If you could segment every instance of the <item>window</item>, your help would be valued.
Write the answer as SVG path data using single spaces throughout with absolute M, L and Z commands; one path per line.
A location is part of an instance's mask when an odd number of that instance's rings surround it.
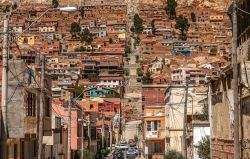
M 27 100 L 26 115 L 29 116 L 36 116 L 36 95 L 32 93 L 28 92 L 27 95 Z
M 160 121 L 156 120 L 155 122 L 154 120 L 154 131 L 159 131 L 161 127 Z
M 148 121 L 146 122 L 147 126 L 147 131 L 152 131 L 152 125 L 151 121 Z
M 90 104 L 90 109 L 93 109 L 94 108 L 93 104 Z
M 55 127 L 56 129 L 60 129 L 61 127 L 61 118 L 59 117 L 55 117 Z

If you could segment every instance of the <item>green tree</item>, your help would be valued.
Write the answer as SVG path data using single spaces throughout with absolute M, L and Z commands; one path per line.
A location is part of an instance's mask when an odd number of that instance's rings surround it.
M 4 13 L 10 12 L 10 6 L 8 5 L 7 4 L 3 10 Z
M 74 88 L 74 97 L 83 98 L 83 93 L 84 89 L 85 88 L 78 86 Z
M 143 31 L 143 21 L 138 14 L 135 14 L 133 19 L 134 25 L 133 27 L 135 28 L 133 29 L 136 34 L 142 33 Z
M 141 40 L 140 39 L 139 37 L 135 37 L 134 40 L 134 46 L 138 46 L 139 45 Z
M 208 136 L 204 137 L 203 137 L 201 141 L 200 140 L 197 146 L 195 146 L 197 149 L 197 151 L 199 158 L 204 159 L 208 159 L 212 158 L 210 156 L 210 139 Z
M 143 76 L 144 73 L 141 68 L 137 68 L 136 72 L 137 70 L 137 75 L 139 76 Z
M 204 121 L 208 121 L 209 119 L 209 113 L 208 106 L 209 105 L 205 104 L 202 109 L 202 113 L 195 113 L 193 117 L 194 117 L 194 120 Z
M 177 2 L 174 0 L 167 0 L 167 5 L 166 3 L 165 10 L 168 15 L 169 15 L 170 19 L 172 19 L 176 18 L 176 12 Z
M 154 19 L 151 21 L 152 33 L 154 35 L 156 30 L 155 25 L 155 20 Z
M 17 3 L 14 3 L 12 6 L 12 10 L 16 10 L 17 8 Z
M 145 76 L 143 76 L 142 80 L 144 84 L 150 84 L 154 81 L 153 80 L 151 76 L 151 74 L 148 70 L 148 73 L 147 71 Z
M 73 51 L 78 52 L 82 52 L 87 50 L 82 46 L 78 48 L 74 48 L 76 49 Z
M 86 149 L 84 149 L 83 152 L 83 158 L 86 159 L 94 159 L 95 158 L 93 153 Z M 82 150 L 78 150 L 77 153 L 77 158 L 80 158 L 82 152 L 80 151 Z
M 82 32 L 80 38 L 82 42 L 86 42 L 87 44 L 91 44 L 91 43 L 93 40 L 93 36 L 91 32 L 90 33 L 89 29 L 85 28 L 83 32 L 83 34 Z
M 172 150 L 168 151 L 164 156 L 164 159 L 184 159 L 184 158 L 181 153 L 178 152 L 174 150 Z
M 131 47 L 128 45 L 126 45 L 125 48 L 124 52 L 125 50 L 125 54 L 130 54 L 131 52 Z
M 180 30 L 182 37 L 183 40 L 187 39 L 186 38 L 186 33 L 187 33 L 190 26 L 190 25 L 187 18 L 182 15 L 180 15 L 180 16 L 176 18 L 176 21 L 175 28 Z
M 129 76 L 130 72 L 129 73 L 129 69 L 124 69 L 124 72 L 125 76 Z
M 216 54 L 217 53 L 217 49 L 218 48 L 214 47 L 210 49 L 210 53 Z
M 79 9 L 80 15 L 83 19 L 84 15 L 84 9 L 82 8 Z
M 81 32 L 81 27 L 78 23 L 74 22 L 71 24 L 71 27 L 70 32 L 72 36 L 77 37 L 75 36 Z
M 196 14 L 193 12 L 191 12 L 191 16 L 192 22 L 196 22 Z
M 59 5 L 59 1 L 57 0 L 52 0 L 52 4 L 53 8 L 57 8 Z

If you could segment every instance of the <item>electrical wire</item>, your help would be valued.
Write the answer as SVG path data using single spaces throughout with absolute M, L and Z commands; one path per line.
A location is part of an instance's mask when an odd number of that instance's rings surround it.
M 246 14 L 250 15 L 250 12 L 248 12 L 238 7 L 237 8 L 238 10 Z

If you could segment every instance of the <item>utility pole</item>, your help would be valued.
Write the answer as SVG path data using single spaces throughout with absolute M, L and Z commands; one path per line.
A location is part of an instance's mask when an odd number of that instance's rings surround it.
M 82 125 L 82 132 L 81 145 L 81 159 L 84 159 L 83 152 L 84 154 L 84 112 L 83 108 L 81 109 L 82 117 L 81 115 L 82 121 L 81 119 Z
M 87 127 L 88 125 L 88 148 L 90 151 L 91 147 L 91 113 L 90 112 L 88 116 L 88 120 L 87 125 L 88 123 Z M 87 96 L 86 101 L 87 99 L 88 108 L 90 108 L 90 96 Z
M 71 111 L 72 97 L 71 92 L 70 95 L 68 103 L 68 126 L 67 124 L 68 128 L 68 140 L 67 155 L 67 159 L 71 159 Z
M 112 154 L 112 139 L 113 135 L 112 132 L 113 131 L 112 126 L 112 120 L 111 118 L 110 128 L 109 126 L 110 138 L 110 151 Z
M 232 59 L 233 77 L 232 83 L 233 87 L 233 92 L 234 110 L 234 159 L 239 159 L 240 157 L 240 152 L 239 133 L 239 110 L 238 91 L 238 72 L 237 53 L 237 29 L 238 31 L 237 24 L 237 0 L 233 0 L 233 17 L 232 15 L 233 23 L 233 30 L 232 49 Z
M 38 138 L 39 136 L 38 141 L 38 159 L 42 159 L 43 157 L 43 128 L 44 112 L 44 100 L 45 102 L 44 94 L 45 88 L 43 87 L 45 87 L 44 83 L 45 79 L 45 57 L 43 54 L 41 61 L 41 82 L 40 80 L 41 86 L 40 95 L 39 116 L 39 133 Z
M 91 127 L 90 116 L 89 114 L 89 119 L 87 123 L 88 125 L 88 148 L 90 151 L 91 147 Z
M 120 102 L 119 117 L 119 138 L 120 142 L 122 139 L 121 135 L 122 137 L 122 103 L 123 93 L 122 95 L 123 91 L 123 88 L 122 90 L 123 85 L 121 83 L 120 88 Z
M 186 78 L 185 96 L 185 100 L 184 109 L 183 126 L 183 146 L 182 144 L 183 148 L 183 155 L 185 159 L 187 159 L 187 146 L 186 139 L 187 123 L 187 110 L 188 94 L 188 86 L 189 82 Z
M 106 147 L 104 145 L 105 130 L 105 128 L 104 123 L 105 125 L 104 120 L 104 113 L 103 115 L 104 108 L 102 108 L 102 148 Z
M 3 52 L 2 57 L 3 55 L 2 70 L 2 96 L 1 100 L 2 112 L 2 120 L 3 126 L 1 127 L 2 131 L 1 136 L 1 146 L 2 148 L 1 147 L 2 156 L 1 154 L 2 159 L 7 159 L 7 140 L 8 136 L 7 119 L 7 114 L 8 88 L 8 53 L 9 47 L 8 43 L 9 39 L 9 20 L 7 15 L 5 15 L 4 18 L 4 26 L 3 35 L 4 33 L 3 42 Z

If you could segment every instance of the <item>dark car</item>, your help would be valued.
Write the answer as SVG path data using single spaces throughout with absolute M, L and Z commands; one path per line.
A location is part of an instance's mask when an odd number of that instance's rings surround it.
M 123 159 L 124 158 L 123 155 L 124 155 L 122 150 L 118 149 L 116 149 L 113 154 L 113 159 Z

